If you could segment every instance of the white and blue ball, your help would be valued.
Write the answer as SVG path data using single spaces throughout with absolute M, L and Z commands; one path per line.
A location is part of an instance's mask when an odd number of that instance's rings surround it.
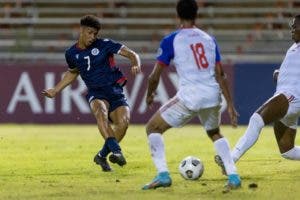
M 187 180 L 195 180 L 199 179 L 202 175 L 204 171 L 204 166 L 201 160 L 198 158 L 194 156 L 188 156 L 181 161 L 179 167 L 179 171 L 182 177 Z

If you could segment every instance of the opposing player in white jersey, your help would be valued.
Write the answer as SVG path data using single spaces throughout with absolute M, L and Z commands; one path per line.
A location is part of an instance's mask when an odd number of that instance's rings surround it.
M 262 128 L 267 124 L 274 122 L 274 131 L 280 152 L 283 158 L 294 160 L 300 160 L 300 147 L 294 145 L 296 133 L 298 119 L 300 115 L 300 47 L 300 15 L 298 15 L 293 18 L 291 25 L 291 35 L 295 43 L 289 48 L 279 70 L 275 72 L 275 80 L 277 80 L 277 86 L 275 94 L 260 107 L 250 118 L 248 127 L 244 135 L 239 140 L 232 152 L 232 157 L 236 163 L 240 158 L 250 147 L 254 145 L 258 138 Z
M 148 88 L 146 102 L 149 107 L 153 103 L 155 92 L 158 86 L 160 76 L 164 68 L 169 65 L 172 59 L 179 77 L 179 88 L 177 94 L 160 108 L 152 117 L 148 123 L 146 129 L 152 158 L 156 167 L 158 174 L 152 181 L 143 187 L 144 190 L 160 187 L 169 187 L 172 183 L 166 161 L 162 134 L 171 127 L 178 127 L 182 126 L 195 116 L 198 116 L 206 131 L 209 137 L 214 143 L 217 154 L 220 155 L 224 163 L 228 177 L 227 188 L 237 188 L 241 186 L 241 181 L 230 153 L 229 143 L 220 133 L 219 124 L 220 126 L 221 90 L 226 98 L 231 122 L 234 127 L 237 125 L 237 115 L 228 88 L 226 78 L 222 69 L 220 61 L 220 55 L 216 41 L 209 35 L 195 26 L 195 21 L 197 14 L 197 3 L 193 0 L 179 0 L 177 4 L 177 13 L 181 23 L 180 29 L 166 36 L 161 42 L 155 66 L 148 80 Z

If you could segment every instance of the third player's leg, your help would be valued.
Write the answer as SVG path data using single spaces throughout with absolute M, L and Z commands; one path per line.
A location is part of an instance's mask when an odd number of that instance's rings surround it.
M 274 131 L 278 145 L 281 155 L 283 158 L 293 160 L 300 160 L 300 147 L 295 145 L 296 130 L 298 118 L 296 117 L 291 116 L 292 120 L 291 121 L 287 120 L 290 118 L 286 118 L 282 119 L 285 123 L 290 122 L 291 124 L 295 124 L 290 127 L 289 127 L 282 122 L 283 121 L 278 121 L 274 123 Z
M 278 121 L 276 121 L 273 127 L 277 142 L 280 152 L 280 153 L 284 153 L 294 148 L 294 143 L 296 135 L 296 130 L 288 127 L 283 124 L 282 122 Z
M 244 135 L 240 138 L 235 146 L 232 151 L 232 156 L 235 162 L 237 162 L 244 154 L 249 149 L 255 144 L 259 137 L 261 131 L 263 127 L 267 124 L 277 121 L 282 118 L 284 117 L 287 112 L 289 105 L 288 99 L 284 94 L 280 94 L 272 97 L 267 101 L 250 117 L 248 126 Z
M 265 125 L 273 122 L 284 117 L 288 110 L 289 104 L 287 97 L 283 94 L 279 94 L 275 96 L 274 96 L 264 103 L 256 112 L 257 113 L 261 116 L 263 120 Z
M 283 157 L 286 159 L 295 160 L 300 160 L 300 148 L 299 146 L 295 146 L 294 142 L 295 142 L 296 133 L 296 129 L 289 127 L 288 127 L 281 122 L 280 123 L 279 121 L 274 124 L 274 130 L 281 155 Z

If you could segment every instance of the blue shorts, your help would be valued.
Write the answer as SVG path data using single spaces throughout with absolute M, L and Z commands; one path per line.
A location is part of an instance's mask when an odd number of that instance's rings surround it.
M 118 84 L 112 84 L 114 85 L 109 85 L 104 87 L 93 89 L 89 89 L 86 98 L 89 103 L 91 103 L 91 101 L 95 99 L 106 100 L 109 104 L 109 113 L 113 111 L 117 108 L 121 106 L 128 106 L 127 99 L 126 99 L 124 94 L 123 93 L 123 87 Z

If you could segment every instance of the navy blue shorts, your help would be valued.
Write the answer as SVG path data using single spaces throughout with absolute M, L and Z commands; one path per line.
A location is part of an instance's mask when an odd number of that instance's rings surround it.
M 109 104 L 109 113 L 113 111 L 117 108 L 121 106 L 128 106 L 127 99 L 126 99 L 124 94 L 123 93 L 123 87 L 118 84 L 112 84 L 114 85 L 109 85 L 107 86 L 95 89 L 89 89 L 86 98 L 89 103 L 89 105 L 91 101 L 95 99 L 106 100 Z

